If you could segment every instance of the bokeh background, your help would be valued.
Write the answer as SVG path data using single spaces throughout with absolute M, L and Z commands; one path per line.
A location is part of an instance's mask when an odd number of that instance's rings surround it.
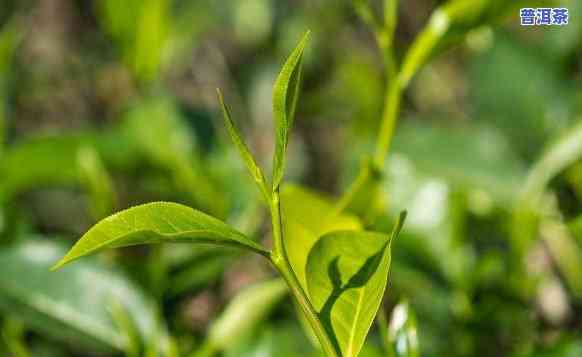
M 114 212 L 140 203 L 163 200 L 179 202 L 213 214 L 260 241 L 269 242 L 268 215 L 222 125 L 215 89 L 222 88 L 235 120 L 264 169 L 269 173 L 274 140 L 270 90 L 284 59 L 308 28 L 313 34 L 304 62 L 304 80 L 289 152 L 287 180 L 316 191 L 315 196 L 339 197 L 373 149 L 383 105 L 386 83 L 382 59 L 371 32 L 348 1 L 314 0 L 94 0 L 0 0 L 0 356 L 199 356 L 216 354 L 230 356 L 318 356 L 296 317 L 295 308 L 267 264 L 258 258 L 225 249 L 182 245 L 132 248 L 105 252 L 52 274 L 47 269 L 94 223 Z M 388 231 L 398 210 L 409 210 L 405 231 L 393 245 L 391 276 L 383 313 L 389 321 L 394 305 L 407 300 L 417 322 L 407 333 L 416 333 L 421 356 L 582 356 L 582 32 L 582 1 L 572 0 L 551 3 L 570 9 L 570 23 L 563 27 L 520 27 L 518 4 L 535 7 L 535 1 L 510 2 L 492 1 L 486 12 L 447 33 L 404 94 L 394 144 L 388 156 L 380 193 L 385 209 L 370 224 L 375 229 Z M 401 1 L 395 40 L 396 57 L 400 60 L 441 0 Z M 243 290 L 266 281 L 272 304 L 260 297 L 255 305 L 227 315 L 227 304 Z M 243 326 L 225 343 L 209 348 L 208 335 L 218 323 Z M 380 329 L 374 325 L 364 356 L 383 356 Z M 381 1 L 371 1 L 374 11 L 381 13 Z

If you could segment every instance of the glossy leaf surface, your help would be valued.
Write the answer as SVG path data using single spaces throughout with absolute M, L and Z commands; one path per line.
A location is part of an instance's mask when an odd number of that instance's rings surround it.
M 273 89 L 273 112 L 275 117 L 276 137 L 276 143 L 273 166 L 273 189 L 278 188 L 284 174 L 285 166 L 285 153 L 288 141 L 290 131 L 292 127 L 301 82 L 302 72 L 302 61 L 304 49 L 309 39 L 310 33 L 307 32 L 287 60 L 278 76 Z
M 166 202 L 156 202 L 130 208 L 106 218 L 91 228 L 73 247 L 67 254 L 54 268 L 58 268 L 78 258 L 106 248 L 114 248 L 142 244 L 148 244 L 168 242 L 183 243 L 208 243 L 245 248 L 262 254 L 266 254 L 261 246 L 219 220 L 194 209 L 179 204 Z
M 326 234 L 316 243 L 309 254 L 306 271 L 309 296 L 325 328 L 334 341 L 337 351 L 341 351 L 341 356 L 346 357 L 358 356 L 381 303 L 387 283 L 391 257 L 390 244 L 392 240 L 401 230 L 406 215 L 401 214 L 392 234 L 388 235 L 382 233 L 355 231 L 339 231 Z

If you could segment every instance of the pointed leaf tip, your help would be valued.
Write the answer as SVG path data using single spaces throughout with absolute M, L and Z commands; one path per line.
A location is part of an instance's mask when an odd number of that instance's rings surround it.
M 356 357 L 360 352 L 381 303 L 387 284 L 391 258 L 390 243 L 394 237 L 383 233 L 360 231 L 335 231 L 322 236 L 310 251 L 305 269 L 309 296 L 324 327 L 330 336 L 335 336 L 336 346 L 339 355 L 346 357 Z
M 259 190 L 263 195 L 264 199 L 268 202 L 270 201 L 270 197 L 268 189 L 266 187 L 266 180 L 262 171 L 244 140 L 238 129 L 236 127 L 233 121 L 229 110 L 225 103 L 221 90 L 217 87 L 217 93 L 223 116 L 226 128 L 230 136 L 246 166 L 249 172 L 253 178 Z
M 168 242 L 181 243 L 199 243 L 232 246 L 250 250 L 265 256 L 269 253 L 260 245 L 218 219 L 186 206 L 169 202 L 154 202 L 130 208 L 108 217 L 96 224 L 87 232 L 81 238 L 61 260 L 51 268 L 52 272 L 81 257 L 92 254 L 107 248 L 116 248 L 141 244 L 152 244 Z
M 302 61 L 304 49 L 309 40 L 311 31 L 307 31 L 287 59 L 280 72 L 276 80 L 273 91 L 273 111 L 275 119 L 276 140 L 275 151 L 273 159 L 273 181 L 272 185 L 273 191 L 278 188 L 283 178 L 285 167 L 285 154 L 288 141 L 289 133 L 292 127 L 301 82 L 302 72 Z
M 406 211 L 402 211 L 395 223 L 391 234 L 361 231 L 336 231 L 323 235 L 310 250 L 305 269 L 308 293 L 321 321 L 329 335 L 335 337 L 337 354 L 346 357 L 356 357 L 362 348 L 386 290 L 391 259 L 391 243 L 401 231 L 406 217 Z
M 407 217 L 407 210 L 404 210 L 400 212 L 400 213 L 394 229 L 392 234 L 394 238 L 397 234 L 398 236 L 403 227 Z

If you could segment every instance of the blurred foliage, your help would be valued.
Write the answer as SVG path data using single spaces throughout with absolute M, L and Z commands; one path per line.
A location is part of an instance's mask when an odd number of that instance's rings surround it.
M 211 356 L 319 356 L 308 329 L 296 320 L 296 308 L 265 263 L 230 249 L 181 245 L 123 248 L 68 267 L 56 275 L 47 270 L 67 247 L 99 219 L 116 210 L 151 201 L 177 201 L 217 216 L 258 241 L 269 241 L 265 210 L 260 206 L 261 193 L 254 188 L 224 129 L 215 89 L 223 87 L 231 113 L 260 165 L 274 171 L 269 160 L 273 151 L 271 93 L 277 69 L 304 32 L 311 28 L 312 44 L 304 59 L 303 85 L 287 150 L 287 176 L 298 183 L 281 188 L 286 234 L 302 238 L 288 243 L 289 254 L 310 248 L 317 237 L 333 229 L 365 226 L 389 232 L 399 210 L 408 209 L 408 222 L 400 238 L 393 243 L 391 276 L 382 311 L 385 321 L 375 324 L 361 356 L 382 356 L 392 352 L 400 356 L 577 356 L 582 354 L 582 104 L 582 1 L 566 0 L 550 2 L 570 10 L 570 24 L 562 27 L 519 27 L 519 7 L 536 7 L 540 2 L 491 0 L 401 1 L 395 10 L 378 0 L 348 2 L 248 0 L 223 1 L 149 0 L 142 1 L 2 0 L 0 6 L 0 356 Z M 383 171 L 370 163 L 387 88 L 398 79 L 405 83 L 396 133 Z M 375 178 L 347 208 L 335 199 L 360 172 Z M 400 78 L 391 73 L 389 62 L 402 63 Z M 393 42 L 383 42 L 387 31 L 394 30 Z M 296 271 L 303 285 L 307 283 L 302 271 Z

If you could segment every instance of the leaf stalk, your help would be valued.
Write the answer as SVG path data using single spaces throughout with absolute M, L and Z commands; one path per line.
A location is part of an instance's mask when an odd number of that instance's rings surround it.
M 323 325 L 319 319 L 316 311 L 309 299 L 307 294 L 301 286 L 298 279 L 289 262 L 283 240 L 283 223 L 281 218 L 280 199 L 279 190 L 277 187 L 272 194 L 271 208 L 271 212 L 273 236 L 273 249 L 270 259 L 274 267 L 281 275 L 287 284 L 293 296 L 298 303 L 319 341 L 322 349 L 327 356 L 332 357 L 339 357 L 341 356 L 335 348 Z

